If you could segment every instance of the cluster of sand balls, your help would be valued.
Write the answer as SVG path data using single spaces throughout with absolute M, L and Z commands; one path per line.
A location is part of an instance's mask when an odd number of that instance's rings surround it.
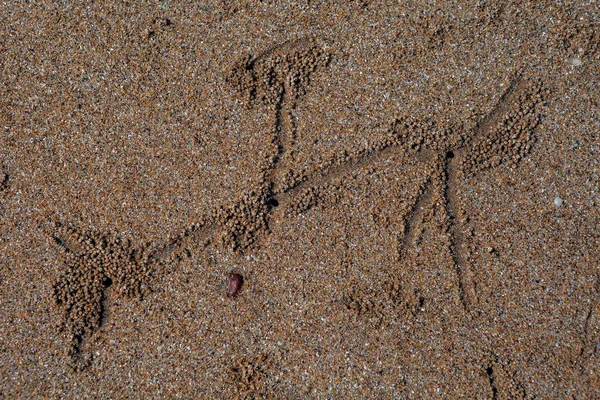
M 560 49 L 565 50 L 572 55 L 582 56 L 596 52 L 600 47 L 600 30 L 591 19 L 580 17 L 565 9 L 559 8 L 555 20 L 556 22 L 550 26 L 550 37 L 554 45 Z
M 114 284 L 120 293 L 127 296 L 140 297 L 147 291 L 147 285 L 152 275 L 147 248 L 136 248 L 128 241 L 124 241 L 113 235 L 104 235 L 93 232 L 84 234 L 72 228 L 55 223 L 55 239 L 65 247 L 64 260 L 65 269 L 53 287 L 53 297 L 63 315 L 61 330 L 65 331 L 70 342 L 67 351 L 72 361 L 71 366 L 76 369 L 85 366 L 86 362 L 79 353 L 82 338 L 100 327 L 102 315 L 102 303 L 105 289 Z
M 228 207 L 221 206 L 216 212 L 214 218 L 218 225 L 223 228 L 220 238 L 221 244 L 234 250 L 239 250 L 244 249 L 253 244 L 259 235 L 267 231 L 267 222 L 266 218 L 270 208 L 268 192 L 265 187 L 251 190 L 242 196 L 241 200 Z
M 280 177 L 280 186 L 275 189 L 275 194 L 285 192 L 297 186 L 301 183 L 307 180 L 311 169 L 307 166 L 296 169 L 289 169 L 282 173 Z
M 391 122 L 391 130 L 397 139 L 407 151 L 420 151 L 424 149 L 434 151 L 437 153 L 448 151 L 449 149 L 458 147 L 464 140 L 464 132 L 467 130 L 460 126 L 455 126 L 451 124 L 443 124 L 431 119 L 417 120 L 409 116 L 399 116 Z
M 267 377 L 268 370 L 272 367 L 272 362 L 266 354 L 262 354 L 241 358 L 230 369 L 230 377 L 236 385 L 239 398 L 259 399 L 268 398 L 264 393 L 265 389 L 265 381 Z
M 358 285 L 354 285 L 350 287 L 342 298 L 342 303 L 347 310 L 354 314 L 357 319 L 366 319 L 376 325 L 382 324 L 385 317 L 394 313 L 399 313 L 408 316 L 415 316 L 423 306 L 425 301 L 424 297 L 420 295 L 418 291 L 412 291 L 404 288 L 398 280 L 391 280 L 384 284 L 382 288 L 376 290 L 363 288 Z
M 256 58 L 249 56 L 236 63 L 226 80 L 240 93 L 244 96 L 244 103 L 251 106 L 257 103 L 275 107 L 283 100 L 284 93 L 289 99 L 294 100 L 303 94 L 309 83 L 311 75 L 328 64 L 331 56 L 311 39 L 287 43 L 274 50 Z
M 332 184 L 328 185 L 311 186 L 303 190 L 299 196 L 286 207 L 285 214 L 288 217 L 296 216 L 307 211 L 321 203 L 326 199 L 331 202 L 338 202 L 341 196 L 342 188 L 341 184 Z
M 467 176 L 472 176 L 481 171 L 492 168 L 504 163 L 514 166 L 530 151 L 535 139 L 533 133 L 540 120 L 540 107 L 547 91 L 541 81 L 528 81 L 526 86 L 510 105 L 509 109 L 495 127 L 489 131 L 486 135 L 471 145 L 461 162 L 462 171 Z

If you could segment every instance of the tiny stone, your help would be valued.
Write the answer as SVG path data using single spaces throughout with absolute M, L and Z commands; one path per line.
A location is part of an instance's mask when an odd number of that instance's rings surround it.
M 558 197 L 557 196 L 554 200 L 554 202 L 555 206 L 559 207 L 562 206 L 563 202 L 563 199 L 562 199 Z
M 581 66 L 582 64 L 582 60 L 578 58 L 573 58 L 571 61 L 572 65 L 577 66 Z
M 228 297 L 235 297 L 238 293 L 243 283 L 243 278 L 240 274 L 234 273 L 230 273 L 228 277 L 227 294 Z

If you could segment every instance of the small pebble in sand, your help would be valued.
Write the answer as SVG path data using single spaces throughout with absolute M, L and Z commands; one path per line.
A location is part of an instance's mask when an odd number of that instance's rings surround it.
M 234 273 L 230 273 L 228 277 L 227 292 L 227 296 L 230 297 L 235 297 L 238 293 L 243 283 L 243 278 L 240 274 Z
M 581 66 L 582 64 L 582 60 L 578 58 L 573 58 L 571 61 L 572 65 L 577 66 Z
M 558 197 L 557 196 L 554 200 L 554 205 L 558 207 L 562 206 L 563 202 L 563 199 L 562 199 Z

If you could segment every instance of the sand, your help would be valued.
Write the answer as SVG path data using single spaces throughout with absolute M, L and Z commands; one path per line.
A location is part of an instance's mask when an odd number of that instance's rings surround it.
M 600 7 L 597 2 L 506 1 L 406 2 L 344 1 L 289 2 L 246 0 L 227 2 L 6 2 L 0 5 L 0 305 L 0 398 L 330 398 L 555 398 L 592 399 L 600 397 L 600 116 Z

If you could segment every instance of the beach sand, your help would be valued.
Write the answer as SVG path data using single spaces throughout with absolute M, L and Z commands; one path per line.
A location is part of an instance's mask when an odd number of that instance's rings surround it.
M 600 8 L 597 2 L 511 1 L 437 1 L 433 2 L 309 1 L 293 2 L 242 0 L 195 2 L 6 2 L 0 6 L 0 359 L 0 398 L 330 398 L 552 398 L 591 399 L 600 397 L 600 93 Z

